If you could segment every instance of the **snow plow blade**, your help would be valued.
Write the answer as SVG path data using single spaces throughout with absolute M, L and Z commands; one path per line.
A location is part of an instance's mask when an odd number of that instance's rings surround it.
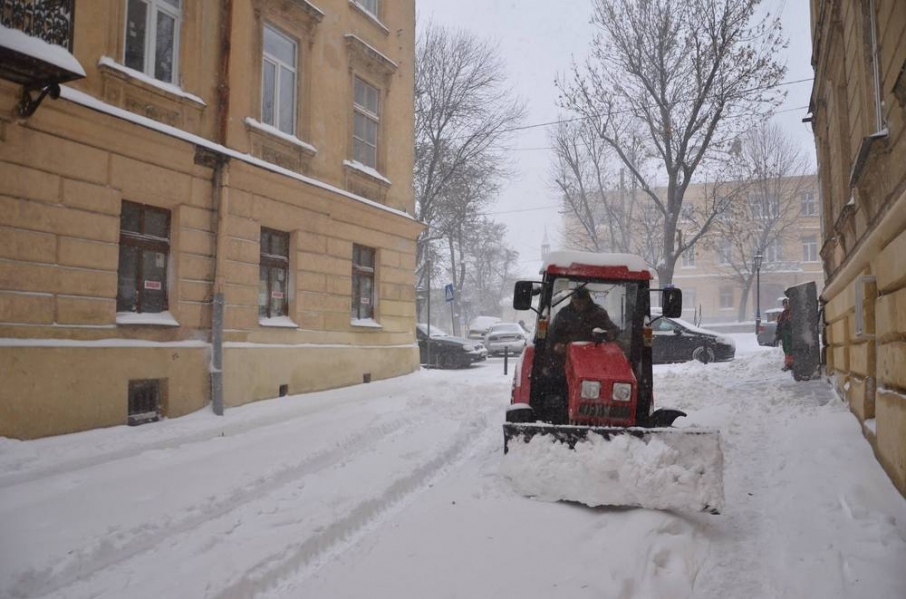
M 723 457 L 718 430 L 696 428 L 632 428 L 554 425 L 538 423 L 505 423 L 504 428 L 504 452 L 501 471 L 519 493 L 547 501 L 573 501 L 592 506 L 622 506 L 681 511 L 704 511 L 716 514 L 723 510 Z

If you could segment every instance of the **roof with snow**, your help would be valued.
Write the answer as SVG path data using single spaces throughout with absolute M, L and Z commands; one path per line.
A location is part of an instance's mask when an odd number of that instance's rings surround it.
M 603 253 L 576 251 L 554 251 L 549 254 L 542 265 L 541 272 L 545 271 L 551 266 L 567 268 L 574 264 L 594 266 L 609 266 L 614 267 L 625 266 L 628 270 L 638 272 L 649 271 L 654 278 L 655 274 L 642 257 L 637 255 L 621 253 Z

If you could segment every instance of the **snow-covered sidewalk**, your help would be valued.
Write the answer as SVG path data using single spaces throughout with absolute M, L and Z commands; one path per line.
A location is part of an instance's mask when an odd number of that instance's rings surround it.
M 526 597 L 702 598 L 906 597 L 906 503 L 880 469 L 854 418 L 823 381 L 796 383 L 780 369 L 780 350 L 750 347 L 741 334 L 737 359 L 729 364 L 659 366 L 654 369 L 657 404 L 687 410 L 691 417 L 676 423 L 721 428 L 725 460 L 726 509 L 721 516 L 603 508 L 531 500 L 517 495 L 498 472 L 502 453 L 501 425 L 511 383 L 498 359 L 462 371 L 423 371 L 393 380 L 246 405 L 218 418 L 206 412 L 135 428 L 120 427 L 28 442 L 0 439 L 0 597 L 322 597 L 327 598 Z

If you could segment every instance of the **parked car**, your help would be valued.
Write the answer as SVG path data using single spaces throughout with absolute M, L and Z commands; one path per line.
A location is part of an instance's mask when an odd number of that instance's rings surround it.
M 439 368 L 464 368 L 475 362 L 487 360 L 488 352 L 482 343 L 462 338 L 452 336 L 436 327 L 430 327 L 430 337 L 429 333 L 429 325 L 420 322 L 416 327 L 416 334 L 421 364 L 428 364 L 428 350 L 430 345 L 430 365 Z
M 501 322 L 501 319 L 497 317 L 485 316 L 478 316 L 471 321 L 468 328 L 467 337 L 471 339 L 483 339 L 485 334 L 492 325 Z
M 493 325 L 489 328 L 484 337 L 484 343 L 490 355 L 504 354 L 506 350 L 513 355 L 519 355 L 525 349 L 527 342 L 527 333 L 518 323 L 506 323 L 502 322 Z
M 765 317 L 762 321 L 757 332 L 757 341 L 759 345 L 766 346 L 776 346 L 775 336 L 776 332 L 776 323 L 779 316 L 782 312 L 782 308 L 773 308 L 765 311 L 764 315 Z
M 681 362 L 696 360 L 704 363 L 733 360 L 735 356 L 735 344 L 732 339 L 714 331 L 701 328 L 679 318 L 668 318 L 660 316 L 653 320 L 652 325 L 654 336 L 652 346 L 652 358 L 654 364 Z

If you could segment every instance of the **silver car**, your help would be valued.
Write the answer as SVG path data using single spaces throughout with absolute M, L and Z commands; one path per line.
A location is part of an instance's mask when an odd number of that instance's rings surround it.
M 518 324 L 514 323 L 497 323 L 490 327 L 484 336 L 484 344 L 487 350 L 490 355 L 501 355 L 505 352 L 514 355 L 519 355 L 524 349 L 527 343 L 527 335 L 523 328 Z

